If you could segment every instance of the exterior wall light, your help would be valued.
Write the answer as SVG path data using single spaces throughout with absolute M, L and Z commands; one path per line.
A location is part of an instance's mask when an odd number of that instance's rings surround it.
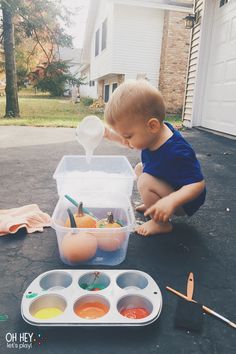
M 196 13 L 187 15 L 184 19 L 185 21 L 185 28 L 187 29 L 191 29 L 195 26 L 194 25 L 198 23 L 200 16 L 199 12 Z

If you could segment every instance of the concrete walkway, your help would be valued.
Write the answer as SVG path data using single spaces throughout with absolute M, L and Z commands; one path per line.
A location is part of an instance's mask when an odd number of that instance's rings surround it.
M 75 130 L 70 128 L 52 128 L 48 127 L 48 128 L 41 127 L 35 128 L 36 127 L 13 126 L 1 126 L 0 129 L 1 136 L 0 143 L 0 148 L 10 148 L 27 146 L 44 145 L 71 142 L 75 141 Z
M 233 140 L 196 130 L 188 130 L 183 133 L 194 147 L 201 163 L 207 182 L 208 193 L 205 205 L 191 219 L 181 218 L 175 220 L 175 228 L 171 234 L 145 238 L 131 234 L 126 261 L 115 268 L 122 269 L 138 269 L 149 273 L 159 285 L 162 292 L 164 304 L 160 318 L 151 325 L 144 327 L 111 328 L 113 327 L 96 328 L 70 327 L 66 328 L 54 327 L 34 327 L 29 325 L 21 318 L 20 309 L 22 294 L 33 279 L 47 270 L 69 268 L 60 261 L 54 229 L 48 228 L 43 232 L 26 235 L 22 231 L 15 235 L 0 237 L 0 252 L 0 315 L 7 315 L 8 319 L 0 322 L 0 353 L 28 353 L 32 351 L 47 354 L 112 354 L 175 354 L 235 354 L 236 331 L 217 319 L 208 315 L 204 315 L 204 328 L 201 334 L 174 328 L 174 315 L 178 298 L 164 290 L 167 284 L 182 292 L 186 292 L 187 275 L 191 270 L 195 274 L 195 299 L 236 322 L 235 302 L 236 284 L 235 280 L 236 258 L 235 230 L 236 226 L 236 144 Z M 45 212 L 52 214 L 58 198 L 55 181 L 51 178 L 62 155 L 84 154 L 75 139 L 74 129 L 17 127 L 0 127 L 0 208 L 5 209 L 35 203 Z M 12 338 L 10 334 L 17 334 L 18 342 L 21 333 L 33 333 L 35 339 L 39 334 L 45 338 L 40 346 L 37 342 L 32 349 L 13 349 L 7 346 L 7 339 Z M 139 152 L 128 150 L 104 141 L 95 153 L 102 155 L 126 155 L 133 166 L 139 161 Z M 139 197 L 135 188 L 131 201 L 137 201 Z

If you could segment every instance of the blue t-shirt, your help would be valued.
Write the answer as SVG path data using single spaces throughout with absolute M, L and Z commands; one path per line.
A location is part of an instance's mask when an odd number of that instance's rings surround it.
M 143 172 L 147 173 L 164 181 L 170 185 L 176 190 L 177 190 L 186 185 L 202 181 L 204 178 L 201 171 L 200 165 L 197 159 L 194 151 L 190 144 L 186 141 L 178 131 L 174 129 L 172 125 L 168 123 L 165 123 L 174 134 L 162 145 L 156 151 L 151 151 L 147 149 L 142 150 L 142 154 L 141 156 L 143 167 Z M 189 202 L 182 206 L 187 215 L 192 216 L 205 201 L 206 189 L 197 197 L 197 198 L 190 202 Z

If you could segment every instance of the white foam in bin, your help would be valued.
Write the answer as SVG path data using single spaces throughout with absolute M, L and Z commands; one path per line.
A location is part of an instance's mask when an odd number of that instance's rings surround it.
M 135 174 L 131 165 L 127 158 L 124 156 L 93 156 L 88 164 L 85 155 L 65 155 L 59 163 L 54 173 L 53 178 L 56 179 L 58 195 L 70 194 L 84 190 L 111 191 L 115 189 L 117 193 L 121 193 L 129 197 L 132 195 L 133 186 L 135 178 Z
M 70 196 L 78 202 L 83 202 L 83 206 L 95 215 L 99 220 L 106 218 L 107 213 L 111 211 L 115 221 L 119 220 L 123 226 L 119 228 L 72 228 L 64 226 L 68 215 L 67 210 L 69 207 L 74 214 L 78 209 L 63 196 L 60 197 L 52 216 L 52 226 L 56 232 L 60 258 L 66 264 L 73 266 L 84 264 L 95 265 L 109 265 L 111 266 L 119 264 L 124 260 L 126 256 L 130 233 L 134 230 L 135 224 L 134 212 L 129 199 L 125 195 L 108 193 L 103 192 L 101 193 L 91 191 L 85 192 L 78 194 L 70 194 Z M 70 256 L 68 258 L 68 242 L 73 244 L 72 248 L 69 252 Z M 77 256 L 71 255 L 78 246 Z M 90 256 L 83 260 L 83 256 L 88 252 Z M 73 240 L 68 238 L 72 236 Z M 80 239 L 78 244 L 78 239 Z

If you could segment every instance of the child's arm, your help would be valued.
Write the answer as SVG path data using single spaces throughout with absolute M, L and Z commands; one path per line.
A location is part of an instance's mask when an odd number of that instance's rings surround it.
M 199 196 L 205 187 L 205 181 L 203 181 L 183 186 L 183 187 L 178 190 L 159 200 L 157 202 L 147 209 L 144 215 L 146 216 L 151 214 L 154 221 L 166 222 L 169 220 L 170 216 L 174 214 L 174 211 L 183 205 L 193 200 Z
M 107 127 L 105 127 L 104 137 L 111 141 L 113 141 L 118 143 L 122 145 L 130 148 L 130 147 L 127 141 L 123 137 L 119 135 L 114 131 L 110 129 Z

